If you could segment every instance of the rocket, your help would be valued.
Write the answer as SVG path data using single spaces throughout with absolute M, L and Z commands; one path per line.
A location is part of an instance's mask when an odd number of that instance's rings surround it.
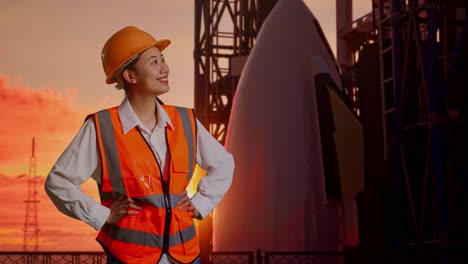
M 262 25 L 255 44 L 243 69 L 234 99 L 226 142 L 227 149 L 233 154 L 236 164 L 233 181 L 230 189 L 214 213 L 213 241 L 215 251 L 253 251 L 257 249 L 273 251 L 341 250 L 348 234 L 357 234 L 356 207 L 353 203 L 353 197 L 363 188 L 362 127 L 350 109 L 339 76 L 340 70 L 317 20 L 302 0 L 279 0 Z

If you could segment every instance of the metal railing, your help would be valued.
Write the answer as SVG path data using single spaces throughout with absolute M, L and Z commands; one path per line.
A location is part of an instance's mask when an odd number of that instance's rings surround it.
M 306 263 L 315 264 L 340 264 L 345 263 L 345 254 L 341 252 L 265 252 L 264 260 L 264 264 L 302 264 Z
M 0 264 L 71 264 L 106 264 L 106 256 L 104 252 L 0 252 Z
M 435 264 L 450 263 L 457 264 L 468 263 L 468 254 L 462 249 L 417 249 L 394 251 L 383 251 L 373 250 L 365 251 L 335 252 L 310 252 L 306 251 L 292 252 L 267 251 L 263 252 L 259 250 L 252 252 L 223 251 L 211 252 L 210 257 L 211 261 L 203 264 L 350 264 L 373 263 L 385 264 L 416 263 Z M 0 264 L 93 264 L 106 264 L 106 255 L 102 252 L 0 252 Z
M 253 264 L 255 263 L 254 252 L 230 252 L 219 251 L 215 252 L 211 252 L 210 256 L 211 258 L 211 263 L 208 264 L 244 264 L 248 263 L 249 264 Z

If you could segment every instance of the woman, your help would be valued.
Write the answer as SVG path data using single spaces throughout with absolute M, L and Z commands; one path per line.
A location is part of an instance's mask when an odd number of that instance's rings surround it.
M 157 40 L 147 33 L 135 27 L 126 27 L 113 35 L 105 44 L 101 56 L 107 84 L 117 83 L 116 87 L 125 90 L 126 96 L 120 105 L 88 116 L 77 135 L 53 167 L 45 183 L 45 190 L 58 209 L 65 214 L 88 223 L 99 232 L 97 239 L 107 254 L 107 263 L 199 263 L 199 245 L 192 218 L 202 219 L 216 207 L 230 186 L 234 168 L 233 158 L 207 131 L 196 118 L 191 109 L 160 104 L 156 97 L 169 91 L 168 79 L 169 69 L 161 52 L 170 44 L 169 40 Z M 197 193 L 189 199 L 186 191 L 196 164 L 207 170 L 207 174 L 199 183 Z M 82 192 L 79 186 L 91 177 L 98 183 L 101 205 Z

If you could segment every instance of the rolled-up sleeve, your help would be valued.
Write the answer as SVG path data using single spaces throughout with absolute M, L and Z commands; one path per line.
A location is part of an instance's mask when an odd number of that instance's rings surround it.
M 193 205 L 200 213 L 202 218 L 206 217 L 219 203 L 231 185 L 235 166 L 233 157 L 204 127 L 197 119 L 197 162 L 200 167 L 207 171 L 207 174 L 200 181 L 198 185 L 197 192 L 191 199 Z
M 71 143 L 63 153 L 53 167 L 48 176 L 45 183 L 45 190 L 48 195 L 59 211 L 69 216 L 83 221 L 90 225 L 97 230 L 103 226 L 111 210 L 96 201 L 91 197 L 83 192 L 80 186 L 91 177 L 100 182 L 101 167 L 96 142 L 96 133 L 93 119 L 89 118 L 85 122 Z

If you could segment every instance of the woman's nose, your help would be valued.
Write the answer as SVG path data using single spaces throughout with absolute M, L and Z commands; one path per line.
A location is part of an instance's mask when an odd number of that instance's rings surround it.
M 161 73 L 166 74 L 170 73 L 169 72 L 169 68 L 168 66 L 165 62 L 163 63 L 162 64 L 161 69 Z

